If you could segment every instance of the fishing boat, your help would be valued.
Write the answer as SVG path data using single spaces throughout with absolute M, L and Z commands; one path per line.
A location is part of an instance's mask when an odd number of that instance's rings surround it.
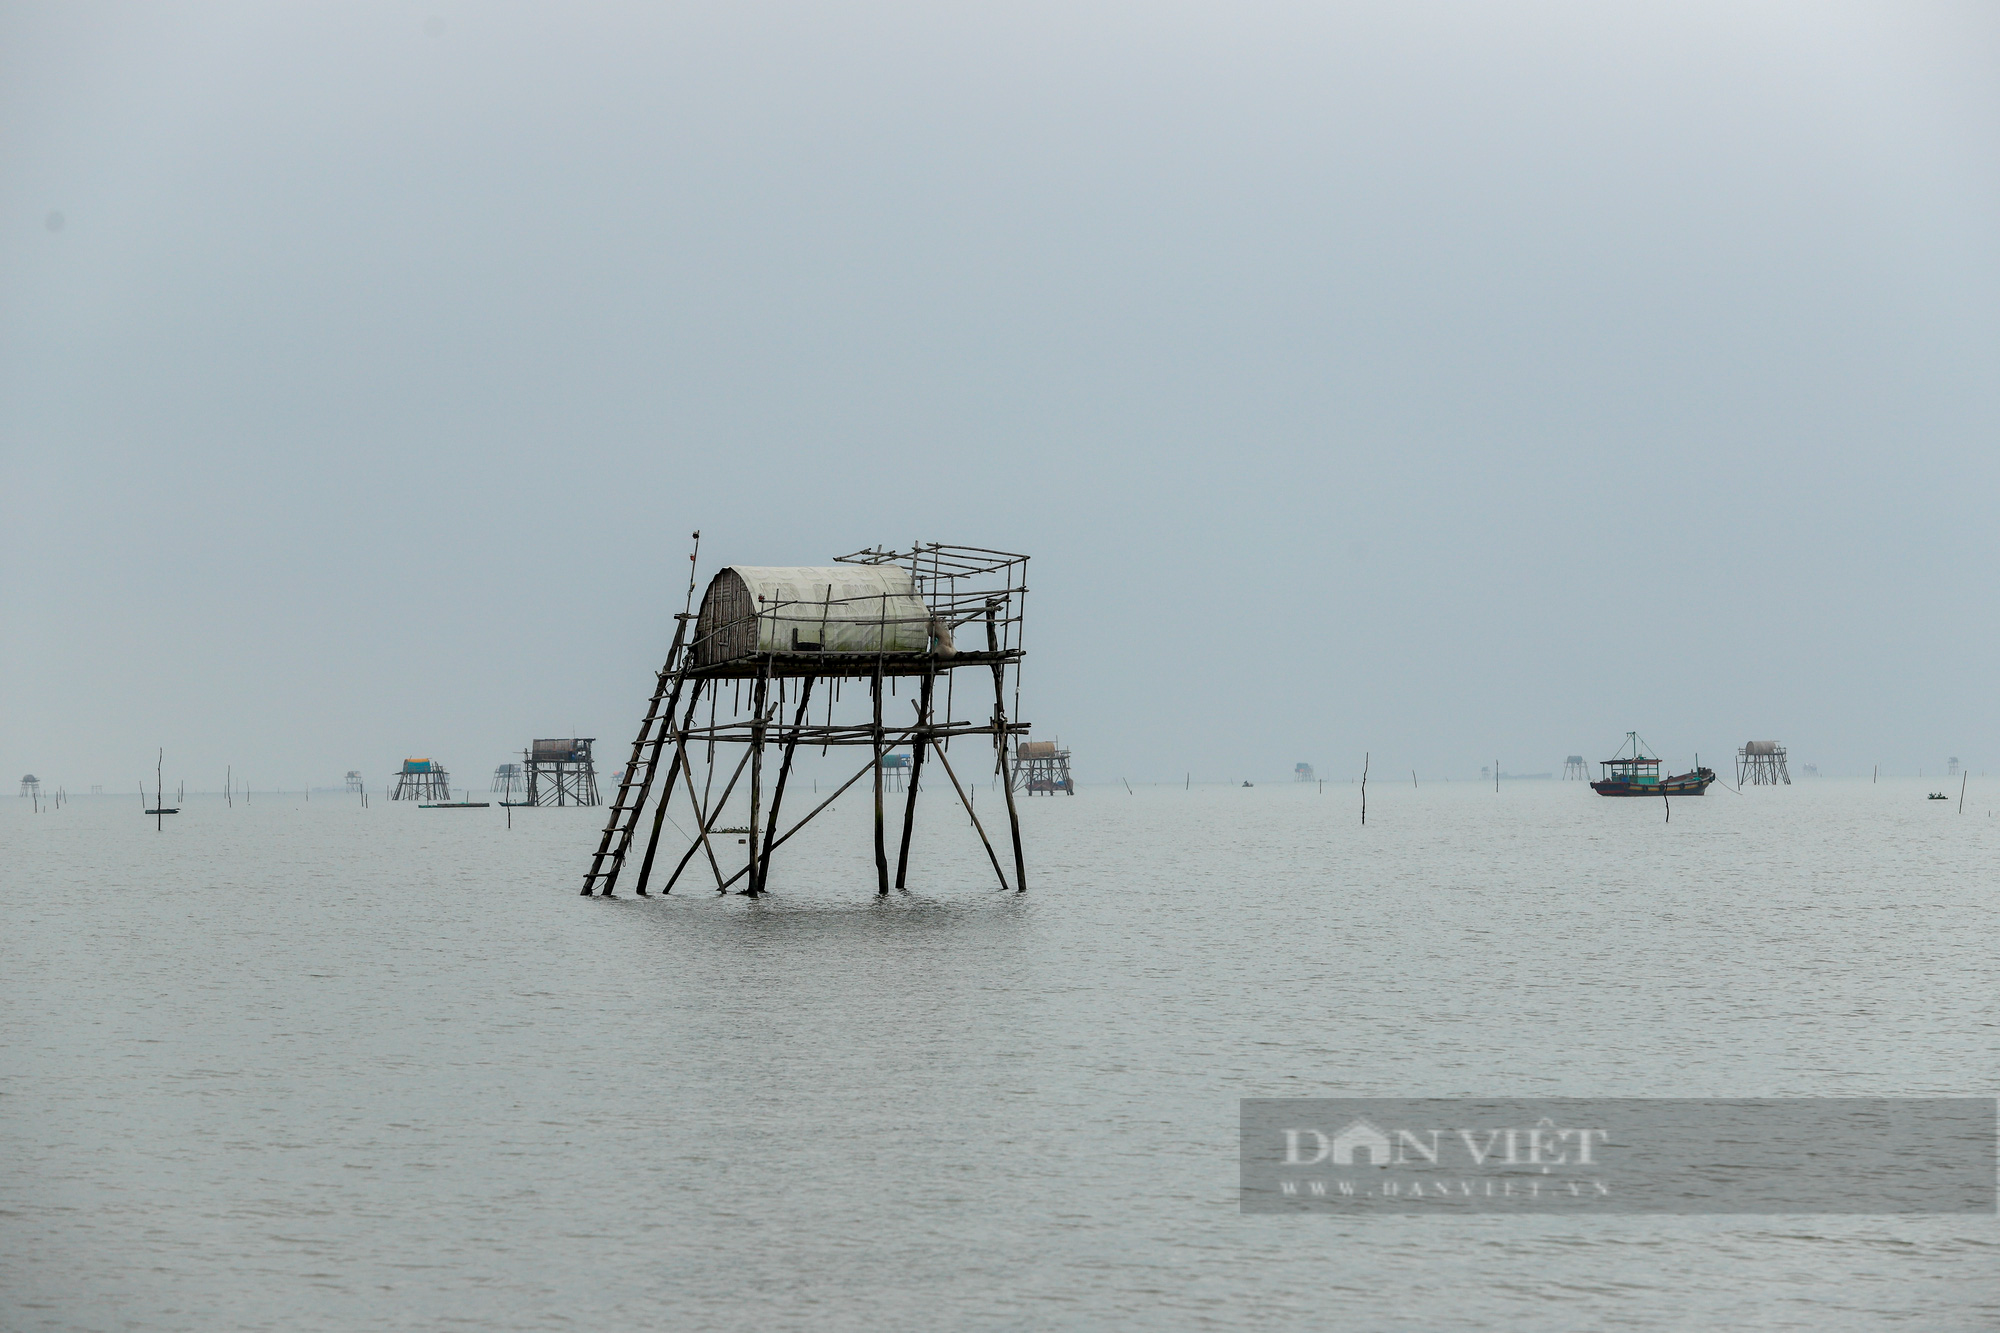
M 1599 762 L 1604 771 L 1603 779 L 1589 784 L 1600 796 L 1702 796 L 1717 776 L 1711 768 L 1699 767 L 1688 773 L 1664 777 L 1660 776 L 1661 759 L 1645 755 L 1646 745 L 1636 732 L 1628 732 L 1627 742 L 1613 758 Z

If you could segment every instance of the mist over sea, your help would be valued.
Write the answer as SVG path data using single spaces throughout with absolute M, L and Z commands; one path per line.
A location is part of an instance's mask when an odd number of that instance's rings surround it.
M 1976 1329 L 2000 1324 L 2000 1236 L 1991 1217 L 1267 1217 L 1237 1209 L 1239 1097 L 1991 1095 L 2000 1029 L 1992 978 L 2000 784 L 1974 776 L 1965 803 L 1926 801 L 1937 780 L 1828 780 L 1672 802 L 1599 800 L 1576 782 L 1371 784 L 1365 829 L 1353 785 L 1086 789 L 1022 802 L 1031 891 L 1003 894 L 948 787 L 923 793 L 909 894 L 875 900 L 868 800 L 852 794 L 779 853 L 768 899 L 721 898 L 690 873 L 670 899 L 583 901 L 576 893 L 603 811 L 427 810 L 348 797 L 191 798 L 161 833 L 130 798 L 86 798 L 37 816 L 26 801 L 0 806 L 0 1324 L 9 1329 L 1042 1329 Z

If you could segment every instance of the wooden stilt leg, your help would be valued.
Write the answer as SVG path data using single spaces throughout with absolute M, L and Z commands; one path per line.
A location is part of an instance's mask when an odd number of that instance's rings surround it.
M 683 763 L 686 745 L 686 734 L 705 682 L 697 679 L 680 729 L 674 760 L 670 763 L 668 776 L 654 818 L 635 891 L 638 896 L 648 896 L 647 887 L 668 805 Z
M 759 858 L 759 824 L 761 809 L 761 774 L 766 722 L 767 678 L 758 678 L 753 695 L 754 720 L 752 729 L 750 814 L 747 839 L 749 883 L 744 894 L 754 897 L 760 893 Z
M 774 789 L 770 811 L 767 820 L 767 830 L 762 859 L 762 874 L 757 889 L 762 892 L 768 879 L 769 862 L 774 849 L 781 804 L 792 765 L 800 728 L 805 720 L 811 692 L 815 677 L 807 676 L 804 680 L 792 729 L 786 740 L 784 754 L 779 776 Z
M 905 814 L 901 835 L 895 880 L 895 886 L 900 891 L 905 890 L 907 869 L 919 781 L 926 749 L 925 729 L 930 725 L 934 676 L 927 673 L 922 681 L 918 706 L 918 731 L 912 742 L 913 757 L 909 775 Z
M 695 797 L 691 764 L 683 750 L 681 755 L 689 803 L 693 806 L 697 825 L 697 837 L 677 867 L 664 892 L 668 893 L 697 850 L 705 851 L 719 885 L 725 882 L 708 836 L 749 760 L 748 750 L 738 765 L 718 802 L 713 806 L 705 805 Z
M 977 817 L 970 799 L 956 777 L 945 750 L 940 746 L 937 750 L 937 759 L 945 770 L 988 854 L 1003 891 L 1010 888 L 991 843 Z
M 873 680 L 873 751 L 875 764 L 874 783 L 874 838 L 875 856 L 878 872 L 878 896 L 886 896 L 889 891 L 889 876 L 885 842 L 885 820 L 882 763 L 883 752 L 882 679 L 881 663 L 878 659 Z
M 1025 892 L 1025 863 L 1012 780 L 1007 758 L 1006 743 L 1007 738 L 1004 696 L 1004 665 L 996 661 L 992 668 L 995 687 L 995 704 L 993 720 L 997 770 L 1009 817 L 1016 873 L 1015 892 Z M 996 603 L 987 603 L 987 636 L 990 651 L 998 651 L 998 639 L 995 621 Z
M 840 796 L 869 773 L 869 767 L 865 765 L 859 769 L 834 792 L 794 825 L 790 830 L 776 839 L 772 847 L 780 847 L 799 831 L 816 816 L 827 808 Z M 740 869 L 724 882 L 723 888 L 745 875 L 745 870 Z

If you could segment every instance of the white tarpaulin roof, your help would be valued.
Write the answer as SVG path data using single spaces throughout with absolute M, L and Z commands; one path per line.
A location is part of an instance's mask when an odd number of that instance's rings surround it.
M 709 647 L 700 654 L 707 661 L 726 660 L 752 651 L 745 621 L 754 614 L 757 626 L 754 652 L 820 651 L 845 653 L 924 652 L 930 647 L 930 611 L 919 595 L 908 570 L 898 565 L 843 565 L 816 567 L 727 567 L 716 575 L 704 597 L 699 628 Z

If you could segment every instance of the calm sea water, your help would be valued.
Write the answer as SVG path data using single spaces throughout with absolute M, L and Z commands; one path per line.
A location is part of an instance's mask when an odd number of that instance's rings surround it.
M 1915 782 L 1819 782 L 1673 803 L 1597 800 L 1576 783 L 1372 785 L 1365 830 L 1352 786 L 1103 790 L 1025 803 L 1031 892 L 1000 894 L 963 817 L 926 790 L 911 894 L 875 901 L 866 801 L 849 799 L 782 853 L 770 899 L 719 898 L 692 881 L 668 900 L 582 901 L 575 892 L 600 811 L 428 811 L 344 798 L 196 799 L 159 834 L 131 800 L 81 800 L 52 815 L 0 808 L 5 927 L 0 978 L 0 1325 L 10 1329 L 1272 1329 L 1983 1329 L 2000 1325 L 2000 1224 L 1992 1218 L 1296 1218 L 1241 1216 L 1236 1201 L 1238 1099 L 1245 1096 L 1721 1096 L 1993 1094 L 2000 1043 L 1994 964 L 2000 784 L 1974 779 L 1965 815 Z

